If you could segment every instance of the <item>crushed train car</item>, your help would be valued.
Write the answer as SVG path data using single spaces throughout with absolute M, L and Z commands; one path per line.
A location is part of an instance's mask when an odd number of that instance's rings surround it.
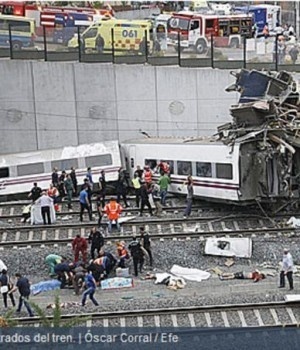
M 299 93 L 297 89 L 297 84 L 290 73 L 284 71 L 277 73 L 243 69 L 238 73 L 232 72 L 236 79 L 235 83 L 229 86 L 225 91 L 236 91 L 240 93 L 239 105 L 233 105 L 230 110 L 233 122 L 218 127 L 218 138 L 230 146 L 234 145 L 237 141 L 240 145 L 240 186 L 243 198 L 270 199 L 276 199 L 294 196 L 299 197 L 297 188 L 300 183 L 300 134 Z

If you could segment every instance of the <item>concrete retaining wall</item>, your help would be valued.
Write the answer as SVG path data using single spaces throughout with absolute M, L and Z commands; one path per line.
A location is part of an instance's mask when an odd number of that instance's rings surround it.
M 153 136 L 189 136 L 210 135 L 216 131 L 217 126 L 229 121 L 229 107 L 238 101 L 237 93 L 225 93 L 224 88 L 235 80 L 227 70 L 204 68 L 180 68 L 176 66 L 158 67 L 143 65 L 134 65 L 90 64 L 71 62 L 5 61 L 0 61 L 0 109 L 1 127 L 0 154 L 49 148 L 115 139 L 123 140 L 142 136 L 139 131 L 144 131 Z

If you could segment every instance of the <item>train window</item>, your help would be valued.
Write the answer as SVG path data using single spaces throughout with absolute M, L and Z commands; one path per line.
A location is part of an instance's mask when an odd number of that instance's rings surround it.
M 174 161 L 168 160 L 162 160 L 160 161 L 164 164 L 165 163 L 167 168 L 169 168 L 169 174 L 173 174 L 174 172 Z
M 230 164 L 225 164 L 217 163 L 216 166 L 216 176 L 217 178 L 226 179 L 231 179 L 233 178 L 232 169 L 232 165 Z
M 192 164 L 191 162 L 183 161 L 178 161 L 177 164 L 178 171 L 178 175 L 191 175 L 192 173 Z
M 145 159 L 145 166 L 149 166 L 151 170 L 154 170 L 157 166 L 157 160 L 155 159 Z
M 0 168 L 0 178 L 4 178 L 9 177 L 9 168 L 7 167 L 5 168 Z
M 18 176 L 24 176 L 28 175 L 44 173 L 44 163 L 41 162 L 39 163 L 26 164 L 17 166 L 17 172 Z
M 87 157 L 85 158 L 86 166 L 87 167 L 108 166 L 113 164 L 112 162 L 112 158 L 111 154 L 103 154 L 105 155 L 100 155 Z
M 211 163 L 203 162 L 196 162 L 196 176 L 201 177 L 212 177 L 212 168 Z
M 62 160 L 56 160 L 51 162 L 51 169 L 56 168 L 59 170 L 69 170 L 72 168 L 70 167 L 78 168 L 78 159 L 64 159 Z

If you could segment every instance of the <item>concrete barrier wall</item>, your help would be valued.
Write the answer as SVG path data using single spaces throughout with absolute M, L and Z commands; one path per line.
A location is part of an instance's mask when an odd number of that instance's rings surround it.
M 222 70 L 206 68 L 181 68 L 176 66 L 160 67 L 141 65 L 88 64 L 71 62 L 0 61 L 0 107 L 1 127 L 0 154 L 49 148 L 115 139 L 123 140 L 133 138 L 142 137 L 141 131 L 153 136 L 191 136 L 210 135 L 216 132 L 217 126 L 230 121 L 229 110 L 230 105 L 238 101 L 238 93 L 225 93 L 224 88 L 234 81 L 228 70 Z

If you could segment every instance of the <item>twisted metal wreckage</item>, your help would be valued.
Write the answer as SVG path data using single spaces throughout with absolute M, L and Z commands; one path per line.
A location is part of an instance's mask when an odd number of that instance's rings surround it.
M 228 145 L 232 145 L 236 142 L 240 142 L 240 185 L 243 190 L 244 199 L 256 198 L 260 201 L 269 201 L 280 198 L 299 198 L 299 192 L 295 191 L 300 183 L 300 123 L 299 94 L 297 90 L 297 84 L 292 75 L 285 71 L 273 73 L 262 71 L 242 69 L 239 73 L 231 72 L 236 79 L 235 83 L 226 88 L 226 92 L 235 91 L 240 93 L 239 105 L 233 105 L 230 110 L 233 121 L 218 127 L 218 138 Z

